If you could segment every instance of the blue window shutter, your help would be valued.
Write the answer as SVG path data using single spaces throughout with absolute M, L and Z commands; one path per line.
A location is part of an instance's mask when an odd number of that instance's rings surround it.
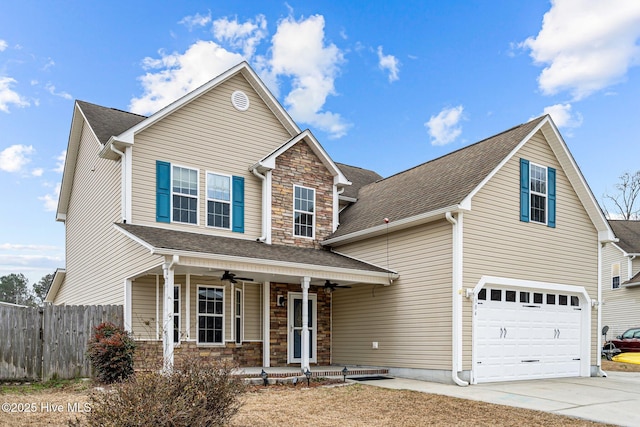
M 555 228 L 556 224 L 556 170 L 550 167 L 547 169 L 548 173 L 548 219 L 547 223 L 549 227 Z
M 171 167 L 170 163 L 160 161 L 156 161 L 156 221 L 170 223 L 170 204 L 171 186 L 170 182 L 171 178 Z
M 232 193 L 233 200 L 232 217 L 232 231 L 235 232 L 244 233 L 244 177 L 233 176 L 232 180 L 233 184 Z
M 529 222 L 530 210 L 529 185 L 529 161 L 524 159 L 520 159 L 520 220 L 524 222 Z

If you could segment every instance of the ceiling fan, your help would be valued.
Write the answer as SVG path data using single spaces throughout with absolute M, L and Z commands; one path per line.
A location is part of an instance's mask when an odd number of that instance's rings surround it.
M 237 280 L 246 281 L 252 281 L 254 280 L 252 278 L 238 277 L 237 278 L 235 273 L 231 273 L 227 270 L 228 271 L 225 271 L 220 280 L 224 281 L 228 281 L 233 284 L 237 283 Z
M 334 291 L 337 288 L 351 288 L 351 286 L 347 285 L 340 285 L 336 283 L 332 283 L 328 280 L 326 280 L 324 286 L 323 286 L 326 293 L 330 293 Z

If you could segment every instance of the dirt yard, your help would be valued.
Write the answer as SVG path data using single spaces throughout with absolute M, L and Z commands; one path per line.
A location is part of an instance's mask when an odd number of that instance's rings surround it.
M 294 387 L 255 387 L 243 397 L 244 404 L 231 426 L 309 426 L 417 426 L 440 425 L 475 426 L 479 425 L 504 426 L 594 426 L 599 424 L 546 413 L 405 390 L 393 390 L 358 384 L 307 388 L 305 384 Z M 84 416 L 82 411 L 91 410 L 87 405 L 90 386 L 89 382 L 73 382 L 62 386 L 46 388 L 35 386 L 0 386 L 0 404 L 4 404 L 0 413 L 0 426 L 65 426 L 69 420 Z M 640 365 L 633 365 L 603 361 L 603 369 L 613 371 L 640 372 Z

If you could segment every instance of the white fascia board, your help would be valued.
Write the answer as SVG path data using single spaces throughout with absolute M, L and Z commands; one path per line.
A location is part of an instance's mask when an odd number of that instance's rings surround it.
M 251 168 L 260 167 L 270 169 L 275 169 L 276 165 L 276 158 L 304 139 L 312 150 L 334 177 L 334 185 L 350 185 L 352 184 L 343 174 L 311 132 L 307 129 L 297 135 L 260 160 L 256 165 Z
M 325 240 L 320 243 L 323 245 L 344 244 L 384 234 L 388 231 L 397 231 L 424 223 L 430 222 L 440 218 L 444 219 L 445 212 L 457 213 L 455 212 L 469 210 L 459 204 L 447 207 L 391 222 L 388 224 L 383 224 L 341 236 Z
M 238 73 L 242 74 L 263 99 L 282 123 L 285 128 L 292 134 L 299 133 L 299 128 L 270 92 L 251 68 L 245 60 L 206 83 L 178 99 L 124 132 L 117 137 L 118 141 L 133 143 L 135 135 L 188 103 L 224 82 Z
M 387 268 L 389 267 L 384 267 L 374 263 L 367 261 L 361 259 L 348 254 L 332 250 L 331 252 L 335 253 L 344 257 L 348 258 L 364 263 L 383 269 L 389 271 L 386 273 L 392 280 L 396 280 L 400 277 L 397 271 Z
M 59 268 L 55 271 L 52 283 L 50 287 L 44 300 L 44 302 L 53 303 L 62 283 L 63 283 L 66 276 L 66 269 Z
M 160 248 L 153 248 L 152 255 L 171 256 L 180 256 L 180 265 L 198 266 L 197 262 L 185 264 L 186 258 L 205 261 L 201 266 L 210 267 L 215 264 L 217 269 L 230 269 L 230 264 L 234 263 L 239 266 L 233 270 L 240 269 L 244 271 L 259 273 L 267 272 L 268 273 L 292 275 L 292 271 L 297 276 L 324 277 L 331 273 L 338 275 L 352 277 L 348 279 L 342 279 L 356 282 L 376 284 L 388 284 L 388 272 L 376 272 L 310 264 L 303 264 L 286 261 L 280 261 L 215 254 L 175 250 Z
M 56 221 L 63 221 L 66 216 L 75 170 L 82 131 L 83 123 L 88 123 L 77 101 L 74 105 L 74 109 L 72 117 L 72 122 L 67 147 L 64 166 L 60 192 L 57 205 L 56 216 Z M 89 127 L 92 133 L 94 131 Z
M 129 238 L 147 249 L 152 253 L 154 253 L 155 247 L 149 244 L 149 243 L 142 239 L 123 229 L 116 224 L 112 226 L 118 231 L 122 233 Z
M 548 116 L 538 124 L 529 134 L 525 136 L 519 144 L 498 164 L 496 168 L 489 173 L 464 199 L 461 204 L 462 205 L 469 207 L 471 206 L 471 200 L 485 185 L 489 181 L 494 177 L 497 173 L 531 138 L 536 132 L 538 132 L 548 118 Z
M 617 240 L 614 242 L 609 242 L 607 243 L 611 243 L 612 246 L 620 251 L 624 257 L 627 257 L 635 255 L 636 254 L 629 254 L 621 248 L 620 247 L 620 246 L 616 244 L 619 241 Z

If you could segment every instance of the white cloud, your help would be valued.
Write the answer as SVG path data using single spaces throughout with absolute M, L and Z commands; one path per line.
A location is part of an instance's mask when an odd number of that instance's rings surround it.
M 210 12 L 206 15 L 200 15 L 198 12 L 194 15 L 185 17 L 177 23 L 186 25 L 190 30 L 196 27 L 201 27 L 205 26 L 211 22 L 211 14 Z
M 35 149 L 30 145 L 28 146 L 16 144 L 8 147 L 1 151 L 0 152 L 0 170 L 7 172 L 20 172 L 30 161 L 29 155 L 35 153 Z
M 61 187 L 61 183 L 58 183 L 55 188 L 53 193 L 47 194 L 37 198 L 44 203 L 44 207 L 45 211 L 52 212 L 56 211 Z
M 537 36 L 526 39 L 520 46 L 531 50 L 531 55 L 535 62 L 545 66 L 538 79 L 539 86 L 544 94 L 552 95 L 562 91 L 569 91 L 576 100 L 623 80 L 629 68 L 640 63 L 640 48 L 637 43 L 640 36 L 640 1 L 636 0 L 551 0 L 551 8 L 544 16 L 541 30 Z
M 387 70 L 389 74 L 388 76 L 389 82 L 392 82 L 398 80 L 399 66 L 400 65 L 399 61 L 395 56 L 391 55 L 383 55 L 383 46 L 378 46 L 377 51 L 379 61 L 378 65 L 381 70 Z
M 273 77 L 285 76 L 291 78 L 291 90 L 285 98 L 285 105 L 295 120 L 310 124 L 328 133 L 331 138 L 338 138 L 344 136 L 350 126 L 339 114 L 322 110 L 327 97 L 336 94 L 334 82 L 339 72 L 339 66 L 344 60 L 343 55 L 339 48 L 333 44 L 326 45 L 324 39 L 324 18 L 318 14 L 298 21 L 290 16 L 281 20 L 272 41 L 270 68 L 270 72 Z
M 0 40 L 0 52 L 5 51 L 8 46 L 7 42 L 5 40 L 1 39 Z
M 239 23 L 237 19 L 231 20 L 224 18 L 213 21 L 213 33 L 215 38 L 222 42 L 228 43 L 232 48 L 241 49 L 246 59 L 251 59 L 255 53 L 256 48 L 259 44 L 267 35 L 267 22 L 264 15 L 258 15 L 255 20 L 248 20 L 243 23 Z
M 31 175 L 35 177 L 40 177 L 43 175 L 44 171 L 45 170 L 41 168 L 37 168 L 32 170 Z
M 571 129 L 579 127 L 582 125 L 583 119 L 582 115 L 576 112 L 572 112 L 572 105 L 568 103 L 566 104 L 556 104 L 551 106 L 545 107 L 543 113 L 550 115 L 556 125 L 560 128 Z
M 463 117 L 463 106 L 460 105 L 456 107 L 443 109 L 438 115 L 430 117 L 429 121 L 425 123 L 425 124 L 432 139 L 432 145 L 445 145 L 454 141 L 462 132 L 461 127 L 457 126 Z
M 144 58 L 143 64 L 149 69 L 160 69 L 156 73 L 149 72 L 140 78 L 144 91 L 142 97 L 131 99 L 129 107 L 132 112 L 145 115 L 154 113 L 189 92 L 195 89 L 243 60 L 240 54 L 229 52 L 217 44 L 211 41 L 197 41 L 183 54 L 176 53 L 170 54 L 160 53 L 161 59 Z
M 15 79 L 8 77 L 0 77 L 0 111 L 7 113 L 9 112 L 9 105 L 14 105 L 18 107 L 24 107 L 29 106 L 29 102 L 27 101 L 10 87 L 17 82 Z
M 53 84 L 49 83 L 45 84 L 45 89 L 52 95 L 60 97 L 64 99 L 71 100 L 73 97 L 68 93 L 63 91 L 61 92 L 56 92 L 56 88 Z
M 61 154 L 57 157 L 56 158 L 56 166 L 53 170 L 54 172 L 59 173 L 63 173 L 64 169 L 65 162 L 66 156 L 66 150 L 65 150 L 61 152 Z

